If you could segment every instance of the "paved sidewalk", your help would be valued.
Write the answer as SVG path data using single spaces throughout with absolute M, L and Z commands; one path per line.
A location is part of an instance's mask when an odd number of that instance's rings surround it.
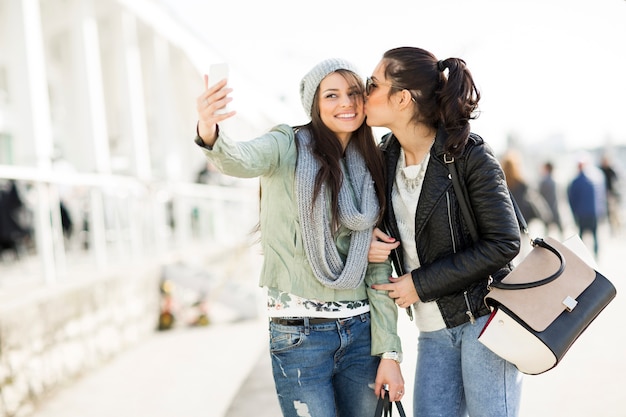
M 182 328 L 156 334 L 150 339 L 120 355 L 103 368 L 92 372 L 67 388 L 59 390 L 41 405 L 33 417 L 251 417 L 280 417 L 272 379 L 267 344 L 267 321 L 263 317 L 252 321 L 216 324 L 205 328 Z M 617 287 L 618 296 L 581 337 L 556 368 L 542 375 L 525 377 L 521 417 L 625 417 L 626 411 L 623 402 L 626 383 L 623 377 L 626 373 L 625 335 L 621 330 L 626 313 L 626 276 L 621 261 L 626 255 L 626 236 L 603 240 L 600 268 Z M 412 382 L 416 356 L 415 342 L 417 331 L 408 319 L 401 315 L 400 326 L 405 352 L 403 367 L 408 392 L 412 392 Z M 402 401 L 411 416 L 411 399 L 409 395 Z M 486 380 L 485 389 L 490 389 Z
M 244 416 L 267 417 L 278 417 L 282 415 L 274 387 L 274 383 L 272 378 L 271 359 L 266 349 L 264 349 L 259 358 L 255 366 L 250 373 L 233 399 L 224 417 L 240 417 Z
M 121 354 L 105 366 L 91 372 L 68 387 L 60 389 L 43 402 L 33 416 L 38 417 L 222 417 L 266 346 L 266 330 L 262 321 L 254 320 L 237 323 L 226 323 L 197 328 L 179 328 L 164 332 L 156 333 L 149 339 Z

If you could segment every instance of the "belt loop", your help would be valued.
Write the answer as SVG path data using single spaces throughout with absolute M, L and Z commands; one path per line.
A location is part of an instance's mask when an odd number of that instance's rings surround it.
M 305 336 L 306 335 L 308 336 L 310 333 L 310 322 L 308 317 L 304 317 L 303 320 Z
M 367 322 L 368 318 L 368 313 L 362 313 L 360 316 L 362 322 Z

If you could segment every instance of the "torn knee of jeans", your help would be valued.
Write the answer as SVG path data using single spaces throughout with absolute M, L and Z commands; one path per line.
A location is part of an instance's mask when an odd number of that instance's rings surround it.
M 297 400 L 296 399 L 293 403 L 298 416 L 301 417 L 311 417 L 311 415 L 307 404 Z

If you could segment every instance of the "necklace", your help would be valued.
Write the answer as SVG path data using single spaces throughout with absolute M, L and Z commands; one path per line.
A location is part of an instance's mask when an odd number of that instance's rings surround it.
M 420 163 L 406 167 L 406 160 L 404 150 L 401 149 L 399 170 L 400 176 L 407 190 L 412 193 L 421 187 L 424 179 L 430 154 L 430 149 L 434 143 L 434 139 Z

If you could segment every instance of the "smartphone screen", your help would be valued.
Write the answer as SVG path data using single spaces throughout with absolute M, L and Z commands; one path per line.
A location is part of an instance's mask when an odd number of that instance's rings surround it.
M 213 85 L 218 82 L 224 79 L 227 79 L 228 77 L 229 68 L 227 63 L 218 63 L 216 64 L 212 64 L 209 69 L 209 85 Z
M 215 64 L 212 64 L 209 69 L 208 80 L 209 86 L 213 85 L 222 80 L 228 78 L 229 67 L 227 63 L 219 63 Z M 214 113 L 216 114 L 223 114 L 229 111 L 227 107 L 219 110 Z

